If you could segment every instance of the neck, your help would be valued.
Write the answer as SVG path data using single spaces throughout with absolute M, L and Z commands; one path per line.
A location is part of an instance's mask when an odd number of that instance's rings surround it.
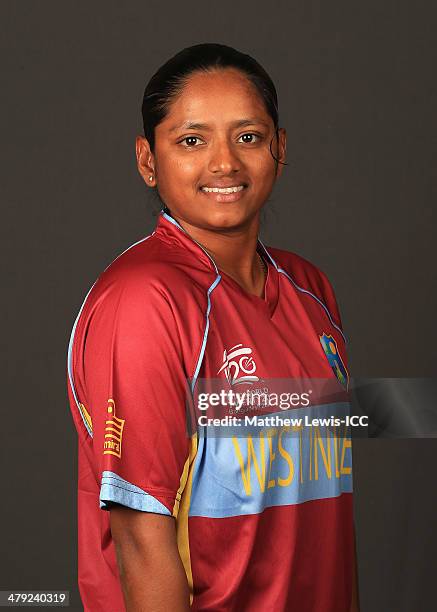
M 259 227 L 259 215 L 256 215 L 246 226 L 233 230 L 211 230 L 197 227 L 175 216 L 176 220 L 190 236 L 200 244 L 211 256 L 219 269 L 231 277 L 248 292 L 262 297 L 264 291 L 265 273 L 256 251 L 257 247 Z

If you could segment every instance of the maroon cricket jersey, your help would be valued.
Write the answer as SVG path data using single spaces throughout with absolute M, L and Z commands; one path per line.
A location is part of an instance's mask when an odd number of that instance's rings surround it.
M 212 258 L 168 213 L 161 212 L 154 232 L 125 251 L 101 274 L 87 295 L 73 327 L 68 354 L 68 388 L 70 405 L 79 439 L 78 507 L 79 587 L 85 611 L 120 612 L 125 610 L 107 509 L 115 502 L 139 511 L 172 515 L 176 521 L 178 548 L 189 583 L 192 610 L 239 612 L 349 612 L 352 586 L 353 545 L 352 460 L 350 436 L 331 439 L 305 427 L 304 435 L 287 436 L 283 427 L 259 428 L 253 436 L 209 436 L 206 428 L 187 432 L 187 380 L 193 394 L 200 379 L 220 379 L 232 389 L 240 382 L 282 379 L 348 379 L 344 338 L 335 297 L 328 279 L 317 267 L 293 253 L 258 244 L 257 248 L 268 267 L 263 298 L 250 294 L 218 267 Z M 325 417 L 333 411 L 333 405 L 313 406 L 313 412 Z

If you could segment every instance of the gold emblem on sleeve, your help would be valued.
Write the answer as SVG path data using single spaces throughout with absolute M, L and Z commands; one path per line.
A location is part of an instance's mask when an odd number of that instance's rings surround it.
M 103 454 L 111 454 L 121 459 L 122 441 L 123 430 L 125 421 L 126 420 L 116 417 L 115 412 L 115 402 L 112 398 L 108 400 L 107 411 L 108 417 L 105 423 L 104 447 Z

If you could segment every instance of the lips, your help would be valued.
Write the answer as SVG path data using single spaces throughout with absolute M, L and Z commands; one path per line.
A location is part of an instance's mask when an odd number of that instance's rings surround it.
M 216 178 L 208 183 L 203 184 L 200 188 L 200 190 L 206 193 L 233 193 L 241 191 L 249 185 L 246 182 L 235 178 L 233 180 Z
M 229 203 L 236 202 L 242 198 L 248 185 L 244 183 L 224 184 L 218 181 L 211 184 L 204 185 L 199 189 L 203 195 L 210 200 L 217 203 Z
M 226 194 L 235 193 L 239 192 L 243 190 L 245 186 L 241 184 L 242 185 L 236 185 L 227 187 L 213 186 L 202 186 L 201 190 L 207 193 L 219 193 Z

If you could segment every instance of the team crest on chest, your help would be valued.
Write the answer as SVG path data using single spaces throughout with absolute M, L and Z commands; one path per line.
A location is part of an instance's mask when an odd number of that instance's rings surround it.
M 235 386 L 239 384 L 247 383 L 251 384 L 255 382 L 259 381 L 259 377 L 254 374 L 257 368 L 254 360 L 252 356 L 252 349 L 248 347 L 245 347 L 240 343 L 228 350 L 224 350 L 223 357 L 223 363 L 221 367 L 218 371 L 219 375 L 223 370 L 230 386 Z
M 349 375 L 347 370 L 340 355 L 336 341 L 333 337 L 334 336 L 323 333 L 319 338 L 324 352 L 335 375 L 341 384 L 347 388 L 349 383 Z

